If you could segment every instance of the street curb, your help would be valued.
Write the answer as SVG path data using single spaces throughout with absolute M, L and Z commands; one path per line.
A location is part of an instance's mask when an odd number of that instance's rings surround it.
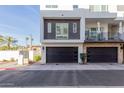
M 16 70 L 16 68 L 0 68 L 0 71 L 9 70 Z

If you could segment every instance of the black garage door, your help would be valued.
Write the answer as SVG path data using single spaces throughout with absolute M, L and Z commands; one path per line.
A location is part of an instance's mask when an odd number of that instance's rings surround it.
M 89 47 L 91 48 L 87 48 L 87 57 L 88 55 L 87 60 L 89 62 L 99 62 L 97 63 L 106 62 L 117 62 L 117 47 L 96 47 L 98 48 L 92 47 L 93 48 Z
M 71 63 L 79 61 L 78 60 L 78 48 L 76 47 L 47 47 L 46 50 L 46 59 L 47 63 Z

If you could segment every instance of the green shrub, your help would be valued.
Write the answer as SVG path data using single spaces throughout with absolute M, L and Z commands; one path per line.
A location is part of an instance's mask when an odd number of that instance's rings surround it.
M 80 57 L 82 61 L 86 61 L 85 60 L 87 56 L 87 54 L 85 53 L 80 53 Z
M 8 60 L 7 59 L 3 59 L 2 62 L 15 62 L 17 61 L 13 58 L 12 58 Z
M 83 63 L 85 63 L 87 56 L 87 54 L 85 53 L 80 53 L 80 59 L 81 59 Z
M 34 57 L 34 61 L 36 61 L 36 62 L 41 60 L 41 55 L 35 55 Z
M 4 59 L 3 58 L 3 62 L 8 62 L 8 60 Z
M 13 58 L 12 57 L 10 61 L 13 62 L 17 61 Z

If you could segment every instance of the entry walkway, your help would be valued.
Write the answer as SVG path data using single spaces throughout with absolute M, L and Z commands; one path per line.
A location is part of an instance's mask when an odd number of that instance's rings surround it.
M 69 63 L 59 63 L 55 64 L 55 63 L 40 65 L 42 64 L 39 62 L 38 63 L 32 64 L 33 65 L 18 68 L 17 70 L 124 70 L 124 64 L 110 63 L 93 63 L 83 64 Z

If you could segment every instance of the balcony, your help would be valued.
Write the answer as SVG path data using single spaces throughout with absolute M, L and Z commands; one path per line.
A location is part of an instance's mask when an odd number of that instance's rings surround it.
M 121 36 L 117 31 L 115 34 L 102 32 L 98 33 L 97 31 L 86 31 L 85 34 L 85 42 L 104 42 L 115 41 L 113 42 L 118 41 L 122 41 Z
M 88 41 L 96 41 L 105 40 L 105 36 L 104 38 L 103 33 L 98 33 L 94 31 L 95 32 L 90 32 L 86 31 L 85 36 L 85 40 Z
M 95 19 L 93 18 L 91 19 L 86 19 L 86 20 L 85 24 L 86 22 L 85 28 L 86 32 L 85 30 L 85 42 L 120 42 L 124 41 L 124 33 L 123 24 L 122 26 L 123 22 L 115 20 L 111 18 L 112 19 L 97 19 L 99 18 Z

